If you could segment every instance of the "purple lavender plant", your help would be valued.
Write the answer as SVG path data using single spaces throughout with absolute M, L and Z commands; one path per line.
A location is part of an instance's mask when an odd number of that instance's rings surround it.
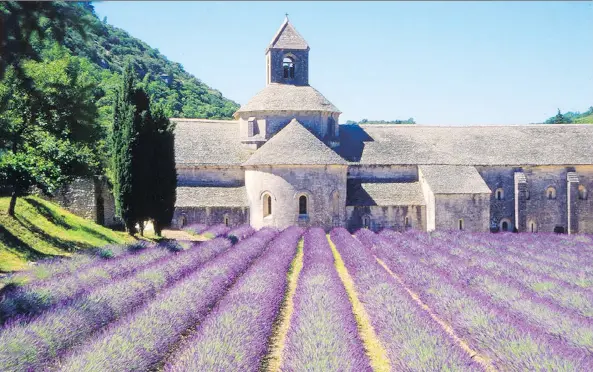
M 255 229 L 253 228 L 249 225 L 243 225 L 233 229 L 227 233 L 227 238 L 229 238 L 233 244 L 250 236 L 255 232 Z
M 196 234 L 200 234 L 206 230 L 209 226 L 205 224 L 192 224 L 182 229 L 185 231 Z
M 72 302 L 66 302 L 56 305 L 27 324 L 22 322 L 17 318 L 10 322 L 0 334 L 0 363 L 3 371 L 39 370 L 48 368 L 54 358 L 64 353 L 68 349 L 105 325 L 123 316 L 138 307 L 161 291 L 194 271 L 204 263 L 230 247 L 230 242 L 225 239 L 216 239 L 201 244 L 192 249 L 176 254 L 165 256 L 136 272 L 130 277 L 117 280 L 97 288 L 85 297 Z
M 161 293 L 151 302 L 105 329 L 88 342 L 72 349 L 68 355 L 64 357 L 60 366 L 61 371 L 101 371 L 148 370 L 155 367 L 179 341 L 182 333 L 192 326 L 200 323 L 233 283 L 265 249 L 266 245 L 274 238 L 277 232 L 263 228 L 251 237 L 237 244 L 231 249 L 205 264 L 202 268 L 189 275 L 165 292 Z
M 216 237 L 225 236 L 231 229 L 225 225 L 223 224 L 219 224 L 210 227 L 201 233 L 202 236 L 206 238 L 212 238 Z
M 304 260 L 294 296 L 294 312 L 290 324 L 285 344 L 282 371 L 302 371 L 306 370 L 323 371 L 371 371 L 369 359 L 366 355 L 358 332 L 357 325 L 348 296 L 334 265 L 334 258 L 324 231 L 319 228 L 311 228 L 304 234 Z
M 165 371 L 257 371 L 267 350 L 267 342 L 271 335 L 274 321 L 278 314 L 287 286 L 286 273 L 296 252 L 298 240 L 302 234 L 302 229 L 291 226 L 270 244 L 263 256 L 256 261 L 228 292 L 190 338 L 179 347 L 179 352 L 170 357 L 171 361 L 165 367 Z

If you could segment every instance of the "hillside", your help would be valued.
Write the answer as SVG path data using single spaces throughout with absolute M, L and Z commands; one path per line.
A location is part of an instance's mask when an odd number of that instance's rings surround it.
M 162 104 L 168 117 L 230 119 L 240 105 L 226 98 L 218 91 L 208 86 L 192 75 L 185 71 L 181 64 L 170 61 L 156 49 L 129 34 L 123 30 L 108 24 L 105 18 L 102 22 L 95 13 L 92 3 L 68 3 L 68 6 L 75 7 L 81 18 L 88 22 L 86 41 L 74 31 L 69 30 L 66 36 L 65 47 L 74 55 L 88 59 L 95 69 L 94 74 L 100 74 L 100 83 L 98 97 L 98 104 L 102 122 L 111 120 L 111 109 L 114 98 L 113 88 L 119 83 L 125 62 L 131 60 L 141 81 L 151 98 Z
M 34 261 L 53 256 L 66 256 L 75 251 L 81 249 L 102 246 L 107 244 L 128 242 L 132 239 L 124 233 L 112 231 L 83 218 L 74 215 L 49 202 L 36 197 L 18 198 L 15 218 L 9 217 L 6 212 L 9 201 L 9 197 L 0 197 L 0 272 L 7 272 L 27 268 L 27 261 Z

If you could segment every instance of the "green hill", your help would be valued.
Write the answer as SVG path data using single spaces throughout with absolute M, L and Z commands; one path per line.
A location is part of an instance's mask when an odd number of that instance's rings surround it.
M 588 110 L 582 113 L 578 112 L 571 112 L 561 113 L 559 110 L 557 115 L 546 120 L 544 124 L 580 124 L 593 124 L 593 105 Z
M 88 24 L 86 41 L 78 33 L 69 30 L 66 36 L 65 45 L 72 55 L 89 59 L 95 70 L 91 73 L 100 74 L 100 83 L 97 103 L 101 114 L 101 121 L 106 122 L 110 121 L 114 96 L 114 88 L 119 82 L 126 60 L 131 60 L 148 94 L 155 100 L 164 106 L 167 117 L 230 119 L 240 105 L 226 98 L 218 91 L 211 88 L 192 75 L 185 71 L 181 64 L 170 61 L 156 49 L 133 37 L 123 30 L 108 24 L 98 18 L 91 3 L 72 2 L 67 5 L 74 8 L 82 20 L 86 20 Z
M 25 269 L 28 261 L 34 261 L 53 256 L 67 256 L 78 250 L 94 247 L 98 247 L 113 243 L 124 243 L 133 240 L 127 234 L 110 230 L 83 218 L 76 216 L 53 204 L 37 197 L 18 198 L 15 218 L 9 217 L 6 212 L 9 201 L 9 197 L 0 197 L 0 272 L 7 272 Z

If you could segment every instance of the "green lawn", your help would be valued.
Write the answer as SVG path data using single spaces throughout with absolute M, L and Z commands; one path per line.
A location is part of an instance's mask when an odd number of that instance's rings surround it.
M 125 233 L 114 231 L 72 214 L 54 204 L 37 197 L 18 198 L 15 218 L 8 216 L 7 211 L 9 203 L 9 197 L 0 197 L 0 272 L 8 272 L 27 268 L 27 261 L 33 261 L 52 256 L 68 256 L 72 253 L 82 249 L 101 246 L 112 243 L 124 243 L 134 240 Z

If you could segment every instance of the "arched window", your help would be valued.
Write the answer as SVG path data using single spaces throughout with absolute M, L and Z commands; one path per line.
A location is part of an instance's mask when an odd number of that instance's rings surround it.
M 223 220 L 224 225 L 228 227 L 230 223 L 230 219 L 228 215 L 224 215 Z
M 187 222 L 187 220 L 186 215 L 185 217 L 184 215 L 179 218 L 179 227 L 181 228 L 185 227 L 185 226 Z
M 506 232 L 511 230 L 511 224 L 509 219 L 505 218 L 500 221 L 500 230 L 504 232 Z
M 463 230 L 464 228 L 464 223 L 463 219 L 459 219 L 458 222 L 458 226 L 459 230 Z
M 295 66 L 293 59 L 287 56 L 288 57 L 284 57 L 283 62 L 283 77 L 286 79 L 292 79 L 294 78 Z
M 370 220 L 371 222 L 370 216 L 366 215 L 362 217 L 362 227 L 366 229 L 368 229 L 370 226 Z
M 529 221 L 528 226 L 529 231 L 533 233 L 537 232 L 537 225 L 535 221 Z
M 530 192 L 529 190 L 525 190 L 525 198 L 526 200 L 530 200 Z
M 504 190 L 501 188 L 499 188 L 495 190 L 495 199 L 498 200 L 503 200 L 504 198 Z
M 272 213 L 272 202 L 271 195 L 269 194 L 264 194 L 263 199 L 263 216 L 266 217 L 271 215 Z
M 584 200 L 586 200 L 588 196 L 587 191 L 587 190 L 584 185 L 579 185 L 578 189 L 579 199 Z
M 550 200 L 556 199 L 556 190 L 555 188 L 550 186 L 550 187 L 547 188 L 546 193 L 546 198 Z
M 299 215 L 304 215 L 308 214 L 308 203 L 307 198 L 305 195 L 301 195 L 299 198 Z
M 406 228 L 411 226 L 410 223 L 409 218 L 407 215 L 404 220 L 404 225 Z

